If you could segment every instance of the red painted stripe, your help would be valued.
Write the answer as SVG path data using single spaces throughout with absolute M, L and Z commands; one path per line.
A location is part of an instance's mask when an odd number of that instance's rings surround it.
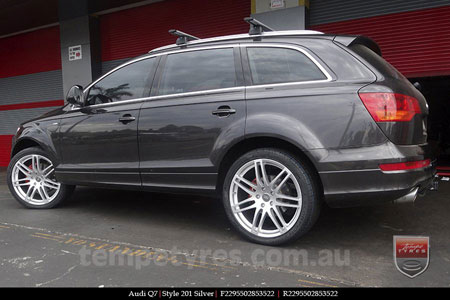
M 384 15 L 325 24 L 311 26 L 311 29 L 322 31 L 327 33 L 348 34 L 358 34 L 368 36 L 376 41 L 380 46 L 384 58 L 397 68 L 404 76 L 412 77 L 450 75 L 450 57 L 449 53 L 450 45 L 450 6 L 443 6 L 435 8 Z
M 450 166 L 437 166 L 436 169 L 441 170 L 450 170 Z
M 446 172 L 437 172 L 437 175 L 442 176 L 450 176 L 450 173 Z
M 10 110 L 27 109 L 36 108 L 51 107 L 60 106 L 64 105 L 64 100 L 49 100 L 51 101 L 32 102 L 26 103 L 14 104 L 0 105 L 0 111 Z
M 8 166 L 10 160 L 11 146 L 13 135 L 0 135 L 0 167 L 4 167 Z
M 61 69 L 60 35 L 59 26 L 55 26 L 0 39 L 0 78 L 16 76 L 27 74 L 49 71 Z

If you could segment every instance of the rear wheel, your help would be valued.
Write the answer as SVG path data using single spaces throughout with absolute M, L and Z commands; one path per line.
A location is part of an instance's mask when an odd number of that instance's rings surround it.
M 9 188 L 14 197 L 23 205 L 29 208 L 51 208 L 56 206 L 69 196 L 75 186 L 66 185 L 59 183 L 56 179 L 54 172 L 54 165 L 52 159 L 40 148 L 34 147 L 22 150 L 14 156 L 9 165 L 7 173 L 7 179 Z
M 320 200 L 316 183 L 307 165 L 285 152 L 275 149 L 259 149 L 250 152 L 239 158 L 230 168 L 225 179 L 223 193 L 223 202 L 228 218 L 236 229 L 248 239 L 261 244 L 274 245 L 290 242 L 297 239 L 311 228 L 318 216 Z

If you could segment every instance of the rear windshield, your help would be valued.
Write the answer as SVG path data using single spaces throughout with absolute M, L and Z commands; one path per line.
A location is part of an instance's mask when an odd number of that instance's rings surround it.
M 379 55 L 367 47 L 363 45 L 359 44 L 353 45 L 349 48 L 368 62 L 379 72 L 386 77 L 397 79 L 406 79 L 401 73 L 385 60 Z

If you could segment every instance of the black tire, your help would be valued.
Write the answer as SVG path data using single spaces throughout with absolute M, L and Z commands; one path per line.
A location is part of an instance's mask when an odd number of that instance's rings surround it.
M 247 239 L 253 242 L 266 245 L 279 245 L 295 241 L 311 229 L 319 215 L 321 203 L 321 195 L 315 178 L 308 165 L 287 152 L 278 149 L 268 148 L 264 148 L 251 151 L 243 155 L 229 168 L 223 184 L 222 199 L 226 214 L 233 227 L 242 235 Z M 267 238 L 258 236 L 248 231 L 238 222 L 233 214 L 229 197 L 231 185 L 234 176 L 239 169 L 247 163 L 256 159 L 268 159 L 276 161 L 287 167 L 295 177 L 300 185 L 302 198 L 302 207 L 298 219 L 293 226 L 286 232 L 280 236 Z
M 36 147 L 30 147 L 32 148 L 27 148 L 17 153 L 11 160 L 7 169 L 7 183 L 10 191 L 14 197 L 19 203 L 28 208 L 39 209 L 44 209 L 53 208 L 59 205 L 70 196 L 76 186 L 62 184 L 56 197 L 48 203 L 40 205 L 36 205 L 23 200 L 17 193 L 14 188 L 12 183 L 13 169 L 16 163 L 23 157 L 31 154 L 35 154 L 43 156 L 51 161 L 54 166 L 55 159 L 40 148 Z

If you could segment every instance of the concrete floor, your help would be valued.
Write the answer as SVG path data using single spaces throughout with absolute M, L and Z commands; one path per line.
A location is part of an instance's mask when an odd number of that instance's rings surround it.
M 261 246 L 247 242 L 231 229 L 219 204 L 215 200 L 206 198 L 84 188 L 77 188 L 70 200 L 61 208 L 46 210 L 31 210 L 23 208 L 10 194 L 5 182 L 5 172 L 0 171 L 0 286 L 63 286 L 202 287 L 217 286 L 250 287 L 401 286 L 450 286 L 450 182 L 441 181 L 440 190 L 418 200 L 414 205 L 365 207 L 345 209 L 325 208 L 311 232 L 293 244 L 279 248 Z M 412 280 L 398 272 L 393 262 L 393 235 L 422 235 L 431 237 L 430 263 L 427 271 Z M 299 253 L 307 253 L 299 263 L 292 258 Z

